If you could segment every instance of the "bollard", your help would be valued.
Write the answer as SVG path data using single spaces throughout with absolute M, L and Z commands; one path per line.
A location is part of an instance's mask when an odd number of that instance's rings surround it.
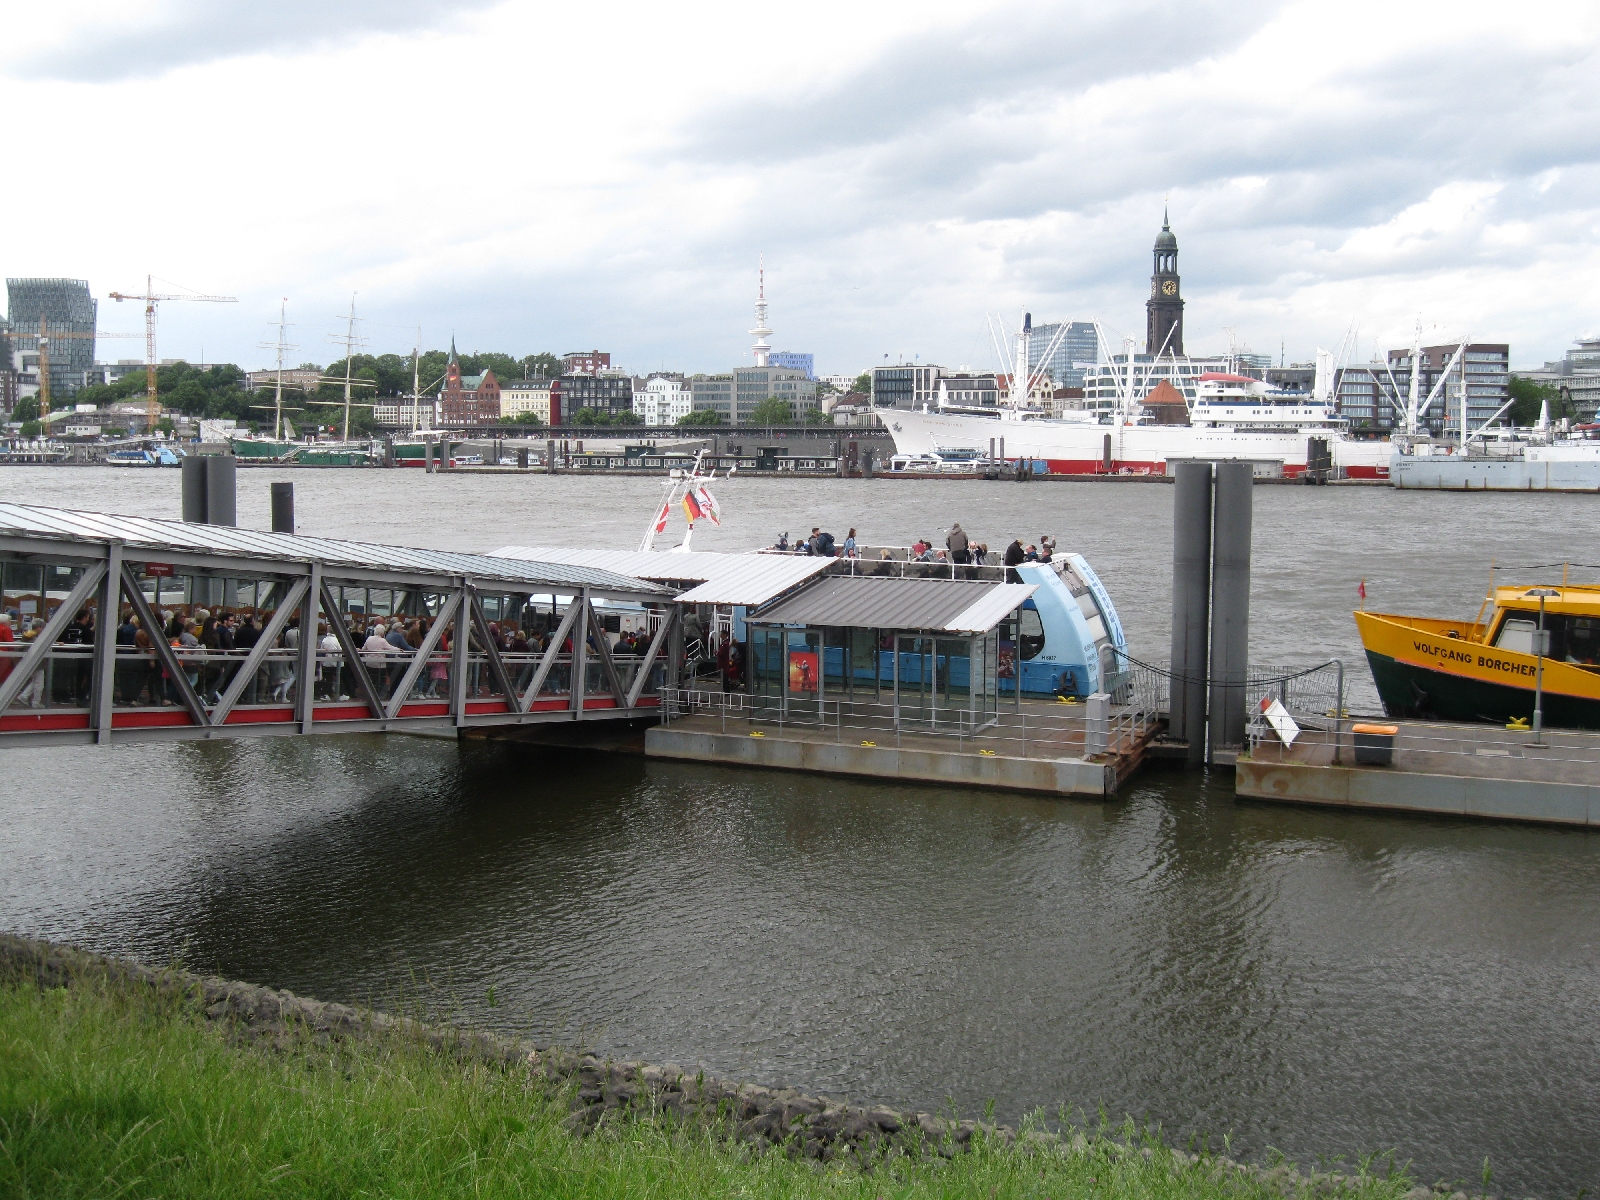
M 203 460 L 205 466 L 206 522 L 213 525 L 233 527 L 237 525 L 237 461 L 231 453 L 206 456 Z
M 1088 696 L 1085 701 L 1085 757 L 1108 752 L 1110 747 L 1110 733 L 1111 697 L 1108 693 L 1098 692 Z
M 1209 702 L 1211 718 L 1210 743 L 1212 751 L 1224 746 L 1241 746 L 1245 739 L 1251 556 L 1253 470 L 1248 462 L 1218 462 L 1215 469 L 1210 657 L 1211 683 Z
M 182 481 L 182 521 L 194 523 L 206 523 L 206 500 L 207 496 L 205 459 L 201 456 L 190 453 L 181 460 Z
M 271 531 L 291 534 L 295 533 L 293 482 L 276 482 L 271 484 Z
M 1211 586 L 1212 464 L 1208 462 L 1179 462 L 1174 469 L 1174 540 L 1172 590 L 1171 679 L 1169 734 L 1187 742 L 1187 761 L 1194 766 L 1206 762 L 1206 732 L 1209 614 Z

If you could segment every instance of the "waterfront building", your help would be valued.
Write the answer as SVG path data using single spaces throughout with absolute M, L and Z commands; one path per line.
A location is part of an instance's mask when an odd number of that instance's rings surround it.
M 852 374 L 834 374 L 821 377 L 819 382 L 830 385 L 842 394 L 853 392 L 860 374 L 870 374 L 870 369 Z
M 882 408 L 919 409 L 925 405 L 937 405 L 938 384 L 944 369 L 932 364 L 901 365 L 874 367 L 871 372 L 873 384 L 873 406 Z
M 309 393 L 317 391 L 322 375 L 322 368 L 314 365 L 290 369 L 286 368 L 281 372 L 284 389 L 294 388 Z M 245 373 L 246 389 L 252 392 L 275 389 L 279 376 L 278 371 L 274 368 Z M 116 378 L 122 377 L 124 360 L 118 360 Z
M 725 373 L 697 375 L 687 381 L 691 412 L 714 411 L 728 424 L 746 424 L 750 412 L 764 400 L 775 396 L 788 402 L 795 420 L 804 420 L 806 412 L 819 408 L 816 381 L 807 379 L 802 371 L 769 366 L 765 367 L 739 367 Z
M 1568 350 L 1560 360 L 1546 362 L 1541 369 L 1516 371 L 1517 377 L 1557 387 L 1580 421 L 1585 423 L 1594 422 L 1600 412 L 1600 337 L 1586 335 L 1576 340 L 1575 348 Z
M 373 420 L 378 426 L 389 429 L 401 430 L 438 428 L 440 422 L 439 402 L 433 398 L 424 398 L 414 405 L 410 397 L 381 397 L 374 401 Z
M 810 353 L 786 352 L 771 352 L 768 357 L 768 365 L 802 371 L 807 379 L 815 382 L 814 365 L 814 355 Z
M 65 399 L 87 385 L 94 366 L 97 302 L 91 295 L 87 281 L 61 278 L 12 278 L 7 280 L 9 340 L 23 393 L 37 390 L 39 366 L 39 332 L 42 319 L 48 332 L 83 336 L 59 337 L 48 344 L 51 397 Z
M 633 412 L 639 423 L 648 426 L 674 426 L 680 418 L 687 416 L 692 412 L 692 393 L 681 377 L 666 375 L 654 375 L 647 380 L 636 382 L 633 394 Z
M 1106 412 L 1117 410 L 1119 393 L 1138 399 L 1162 383 L 1170 384 L 1191 406 L 1198 395 L 1199 377 L 1206 373 L 1229 373 L 1232 360 L 1225 356 L 1194 358 L 1125 353 L 1112 356 L 1110 362 L 1100 364 L 1084 373 L 1082 408 Z
M 1081 387 L 1086 366 L 1099 363 L 1099 347 L 1097 334 L 1093 322 L 1075 321 L 1065 323 L 1066 332 L 1047 362 L 1041 360 L 1063 325 L 1059 322 L 1033 326 L 1029 334 L 1029 362 L 1034 367 L 1042 367 L 1055 384 L 1062 387 Z
M 1420 422 L 1433 434 L 1459 429 L 1460 381 L 1464 373 L 1466 386 L 1468 429 L 1477 428 L 1487 422 L 1507 401 L 1509 394 L 1509 344 L 1472 343 L 1467 345 L 1463 362 L 1451 370 L 1432 406 L 1423 414 Z M 1409 397 L 1412 366 L 1410 347 L 1388 351 L 1387 368 L 1380 380 L 1380 392 L 1390 388 L 1390 375 L 1399 392 L 1394 410 L 1401 424 Z M 1425 402 L 1430 391 L 1448 367 L 1460 344 L 1455 343 L 1420 348 L 1419 403 Z
M 587 352 L 568 352 L 562 356 L 563 366 L 563 375 L 571 376 L 578 375 L 597 375 L 611 366 L 611 357 L 609 353 L 592 350 Z
M 500 414 L 500 385 L 491 369 L 474 376 L 462 376 L 458 361 L 453 338 L 451 354 L 442 388 L 439 394 L 441 418 L 446 427 L 464 427 L 490 425 L 498 421 Z
M 945 403 L 952 406 L 969 407 L 995 407 L 1009 385 L 1009 376 L 992 373 L 975 373 L 958 371 L 939 375 L 939 381 L 945 386 Z
M 633 417 L 633 381 L 631 377 L 602 368 L 603 373 L 564 375 L 552 381 L 552 407 L 554 411 L 558 397 L 560 419 L 551 422 L 555 424 L 571 424 L 574 416 L 585 408 L 603 414 L 613 422 L 630 423 Z
M 500 395 L 500 417 L 514 419 L 523 424 L 546 426 L 559 423 L 559 393 L 553 380 L 546 378 L 514 380 L 502 385 Z

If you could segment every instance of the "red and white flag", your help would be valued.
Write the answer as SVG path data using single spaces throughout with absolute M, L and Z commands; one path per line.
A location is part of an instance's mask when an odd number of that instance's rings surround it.
M 1358 594 L 1361 600 L 1365 600 L 1367 595 L 1364 578 L 1362 579 L 1358 587 Z
M 720 526 L 720 506 L 707 487 L 702 484 L 696 490 L 696 497 L 701 513 L 715 524 Z
M 664 501 L 661 509 L 657 517 L 654 529 L 656 533 L 664 532 L 668 523 L 670 507 L 670 499 Z

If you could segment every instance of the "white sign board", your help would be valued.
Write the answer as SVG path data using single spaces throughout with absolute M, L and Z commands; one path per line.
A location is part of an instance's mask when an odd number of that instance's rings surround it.
M 1300 733 L 1300 728 L 1280 701 L 1274 698 L 1263 698 L 1259 705 L 1263 716 L 1285 746 L 1291 746 Z

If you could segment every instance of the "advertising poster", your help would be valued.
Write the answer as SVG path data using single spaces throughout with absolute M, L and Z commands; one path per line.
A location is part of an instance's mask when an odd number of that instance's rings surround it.
M 789 658 L 789 689 L 793 692 L 816 692 L 818 687 L 819 673 L 818 654 L 813 651 L 791 651 Z

